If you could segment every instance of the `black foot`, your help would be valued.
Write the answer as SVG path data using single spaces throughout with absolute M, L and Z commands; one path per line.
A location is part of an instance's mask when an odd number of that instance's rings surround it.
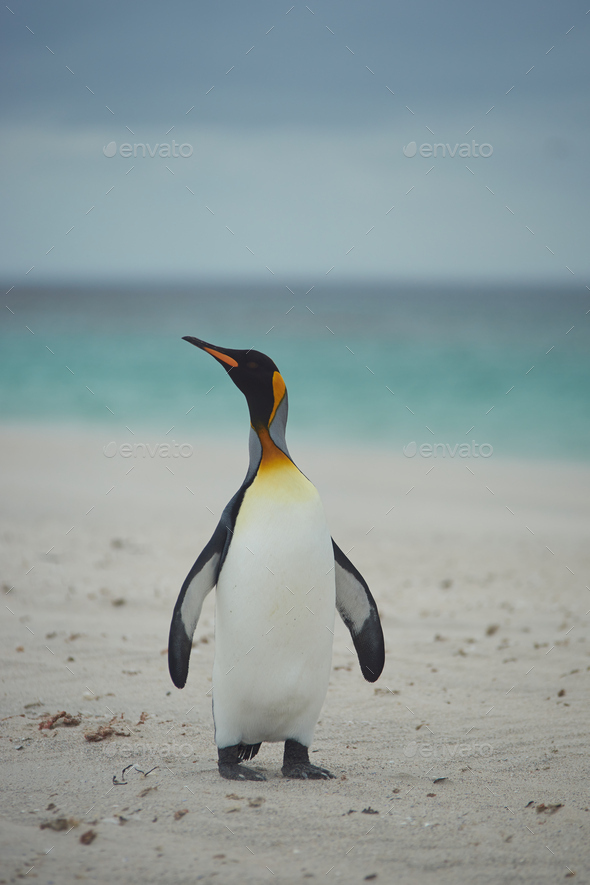
M 222 778 L 233 780 L 265 781 L 266 777 L 262 774 L 256 771 L 238 763 L 240 745 L 218 749 L 218 762 L 219 772 Z
M 284 777 L 294 779 L 333 779 L 334 775 L 328 770 L 308 763 L 283 764 L 282 773 Z
M 330 779 L 335 777 L 328 770 L 311 764 L 309 761 L 308 748 L 294 740 L 288 739 L 285 743 L 284 757 L 282 769 L 282 776 L 293 779 Z
M 241 764 L 219 763 L 219 773 L 224 779 L 236 780 L 266 781 L 266 777 L 262 774 Z

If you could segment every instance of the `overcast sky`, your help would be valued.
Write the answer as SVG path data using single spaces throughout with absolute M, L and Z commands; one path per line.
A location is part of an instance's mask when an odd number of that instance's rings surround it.
M 8 285 L 55 280 L 253 278 L 316 282 L 331 273 L 334 279 L 521 279 L 590 284 L 589 121 L 590 17 L 587 0 L 470 2 L 346 0 L 298 3 L 257 0 L 185 2 L 10 2 L 0 11 L 3 79 L 1 171 L 4 200 L 1 275 Z

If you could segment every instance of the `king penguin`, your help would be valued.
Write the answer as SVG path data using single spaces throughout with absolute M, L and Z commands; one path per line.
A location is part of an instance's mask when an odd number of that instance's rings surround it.
M 213 714 L 220 776 L 227 779 L 266 780 L 263 774 L 242 764 L 257 755 L 262 742 L 284 742 L 283 777 L 318 780 L 334 777 L 327 769 L 310 764 L 308 750 L 327 691 L 331 666 L 335 608 L 350 631 L 364 678 L 374 683 L 384 667 L 384 640 L 377 607 L 365 580 L 330 536 L 318 491 L 292 461 L 285 439 L 288 406 L 286 385 L 274 361 L 259 351 L 221 348 L 189 335 L 185 340 L 216 358 L 246 398 L 250 414 L 249 467 L 243 483 L 223 511 L 217 527 L 185 579 L 173 612 L 169 640 L 169 670 L 175 686 L 183 688 L 187 679 L 192 639 L 206 595 L 216 586 L 215 627 L 215 653 L 213 669 Z

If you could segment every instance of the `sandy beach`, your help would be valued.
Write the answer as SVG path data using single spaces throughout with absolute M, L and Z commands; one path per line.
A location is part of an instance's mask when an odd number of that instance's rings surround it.
M 252 766 L 266 773 L 267 783 L 233 783 L 218 777 L 210 702 L 215 594 L 208 597 L 197 629 L 187 687 L 179 692 L 168 677 L 166 651 L 171 613 L 181 582 L 216 525 L 220 511 L 244 478 L 246 438 L 177 440 L 193 447 L 167 457 L 120 449 L 132 439 L 103 429 L 27 426 L 0 429 L 2 456 L 2 658 L 0 883 L 32 879 L 40 883 L 342 882 L 425 883 L 551 883 L 568 878 L 590 881 L 590 801 L 588 794 L 590 552 L 588 547 L 590 466 L 557 462 L 405 457 L 367 447 L 332 450 L 290 438 L 293 458 L 320 490 L 333 536 L 367 579 L 380 609 L 387 645 L 386 670 L 374 686 L 363 680 L 344 625 L 337 621 L 331 682 L 312 747 L 312 760 L 335 773 L 330 782 L 294 782 L 280 776 L 282 746 L 265 744 Z M 166 440 L 146 436 L 151 452 Z

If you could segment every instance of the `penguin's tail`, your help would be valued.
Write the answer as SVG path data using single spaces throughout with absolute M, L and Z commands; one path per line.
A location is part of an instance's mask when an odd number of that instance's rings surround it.
M 250 745 L 238 744 L 238 757 L 237 761 L 240 762 L 249 760 L 255 757 L 258 753 L 260 749 L 261 743 Z

